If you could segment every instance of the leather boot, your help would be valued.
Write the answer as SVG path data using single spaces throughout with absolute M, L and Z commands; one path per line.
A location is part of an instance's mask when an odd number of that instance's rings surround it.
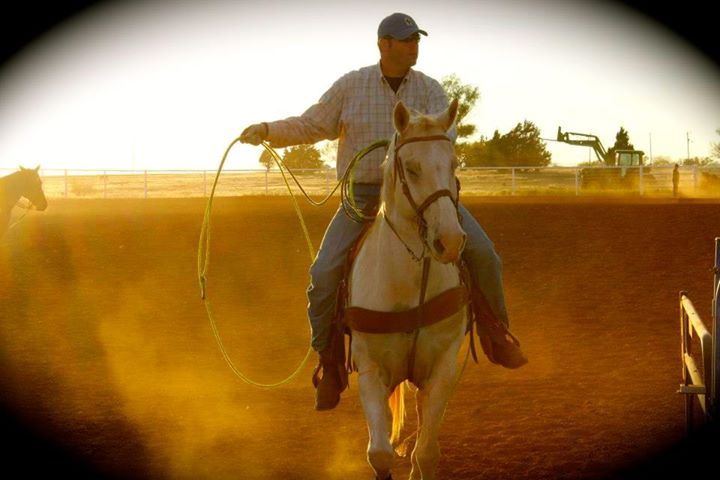
M 510 369 L 516 369 L 528 363 L 528 359 L 522 351 L 519 342 L 509 331 L 503 324 L 481 325 L 478 322 L 478 335 L 483 350 L 490 362 L 497 364 Z
M 508 326 L 494 315 L 483 295 L 479 292 L 475 292 L 472 301 L 479 340 L 483 350 L 490 362 L 511 369 L 516 369 L 528 363 L 528 359 L 522 351 L 518 340 L 509 330 Z
M 340 393 L 346 388 L 347 383 L 343 381 L 342 374 L 344 367 L 342 363 L 338 363 L 333 353 L 332 348 L 327 348 L 319 353 L 320 359 L 313 378 L 313 382 L 316 386 L 315 409 L 319 411 L 334 409 L 340 401 Z M 318 378 L 318 373 L 322 369 L 322 376 Z

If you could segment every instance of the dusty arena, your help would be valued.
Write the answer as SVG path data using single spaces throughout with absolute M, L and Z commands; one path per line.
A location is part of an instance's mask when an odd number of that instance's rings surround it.
M 105 200 L 51 199 L 47 212 L 31 212 L 0 240 L 0 360 L 4 469 L 20 468 L 28 479 L 41 472 L 95 477 L 177 479 L 371 479 L 373 474 L 365 459 L 367 433 L 354 375 L 336 411 L 314 412 L 310 361 L 295 380 L 275 389 L 260 389 L 241 382 L 226 364 L 215 341 L 198 289 L 197 246 L 206 200 L 200 199 Z M 678 293 L 686 289 L 706 324 L 711 319 L 713 239 L 720 234 L 720 200 L 469 197 L 463 201 L 484 226 L 503 259 L 506 293 L 512 328 L 529 358 L 529 364 L 514 372 L 481 360 L 468 364 L 446 412 L 440 438 L 442 455 L 437 474 L 443 479 L 564 479 L 649 478 L 685 463 L 691 443 L 686 442 L 684 400 L 677 392 L 681 377 Z M 213 212 L 208 291 L 221 336 L 230 358 L 244 374 L 260 382 L 275 382 L 290 374 L 306 355 L 309 342 L 305 294 L 310 256 L 289 196 L 217 198 Z M 317 246 L 337 203 L 316 209 L 301 203 L 313 242 Z M 397 458 L 394 478 L 404 478 L 409 470 L 409 458 Z

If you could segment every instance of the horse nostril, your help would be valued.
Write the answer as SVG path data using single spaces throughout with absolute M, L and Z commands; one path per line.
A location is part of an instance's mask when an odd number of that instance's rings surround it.
M 433 242 L 434 247 L 438 253 L 439 254 L 443 254 L 445 250 L 445 248 L 443 244 L 439 239 L 435 239 L 434 244 Z

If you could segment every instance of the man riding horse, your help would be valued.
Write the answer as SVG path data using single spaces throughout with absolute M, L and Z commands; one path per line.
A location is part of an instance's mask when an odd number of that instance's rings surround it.
M 434 114 L 447 110 L 449 104 L 447 95 L 438 81 L 412 68 L 416 64 L 420 38 L 427 35 L 409 15 L 394 12 L 380 22 L 377 33 L 380 58 L 378 63 L 348 73 L 339 78 L 321 98 L 301 115 L 281 120 L 250 125 L 241 133 L 241 141 L 256 145 L 267 140 L 274 148 L 338 139 L 337 174 L 340 179 L 355 153 L 379 139 L 389 139 L 394 133 L 392 113 L 398 101 L 421 113 Z M 309 320 L 312 331 L 312 347 L 318 353 L 323 372 L 316 390 L 316 410 L 325 410 L 335 408 L 346 385 L 343 376 L 343 361 L 331 347 L 339 285 L 343 279 L 347 254 L 363 230 L 363 226 L 347 216 L 343 208 L 338 208 L 326 231 L 317 255 L 310 269 L 311 282 L 307 290 Z M 477 316 L 481 343 L 490 361 L 508 368 L 517 368 L 528 361 L 507 330 L 509 324 L 502 283 L 502 264 L 491 240 L 465 207 L 460 204 L 459 211 L 467 238 L 463 258 L 469 269 L 472 282 L 471 302 Z M 377 208 L 381 189 L 383 153 L 374 150 L 355 167 L 353 192 L 356 206 L 366 211 Z M 449 133 L 454 140 L 456 134 L 454 126 Z

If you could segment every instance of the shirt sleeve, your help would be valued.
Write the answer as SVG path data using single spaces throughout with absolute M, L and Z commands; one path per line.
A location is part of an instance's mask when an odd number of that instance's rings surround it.
M 307 109 L 302 115 L 292 117 L 268 123 L 268 139 L 273 147 L 283 147 L 301 144 L 313 144 L 322 140 L 333 140 L 339 137 L 340 117 L 345 94 L 345 87 L 344 76 L 333 84 L 331 88 L 322 95 L 318 102 Z

